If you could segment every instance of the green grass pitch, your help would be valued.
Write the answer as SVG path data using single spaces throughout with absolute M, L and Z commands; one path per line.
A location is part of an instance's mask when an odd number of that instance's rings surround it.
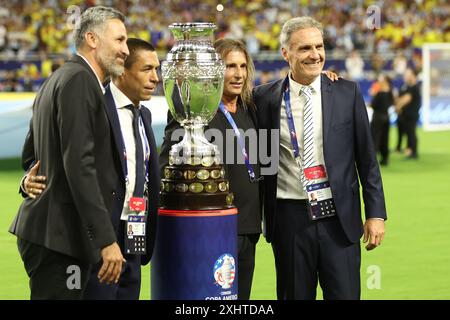
M 385 240 L 382 246 L 368 253 L 362 245 L 361 283 L 362 289 L 362 299 L 450 299 L 450 200 L 450 131 L 442 132 L 427 132 L 419 131 L 419 149 L 420 157 L 418 161 L 404 160 L 402 155 L 392 154 L 389 166 L 382 169 L 383 181 L 387 204 L 388 217 Z M 0 299 L 29 299 L 28 280 L 18 253 L 15 238 L 7 232 L 9 226 L 21 201 L 18 191 L 18 185 L 22 175 L 18 159 L 0 160 Z M 275 269 L 271 248 L 262 237 L 257 246 L 256 266 L 251 299 L 275 299 Z M 143 269 L 141 299 L 150 299 L 150 273 L 148 266 Z M 395 130 L 391 129 L 392 135 L 395 140 Z

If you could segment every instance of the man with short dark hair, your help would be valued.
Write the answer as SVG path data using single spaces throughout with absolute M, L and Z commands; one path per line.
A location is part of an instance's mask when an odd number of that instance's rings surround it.
M 83 299 L 120 300 L 139 300 L 141 281 L 141 266 L 149 263 L 152 255 L 156 232 L 157 214 L 160 184 L 157 147 L 151 125 L 151 115 L 150 110 L 142 106 L 141 101 L 149 101 L 159 81 L 157 71 L 160 65 L 155 49 L 151 44 L 143 40 L 132 38 L 128 38 L 127 43 L 130 52 L 125 64 L 125 71 L 119 76 L 114 75 L 111 82 L 107 85 L 105 94 L 107 110 L 116 144 L 116 150 L 121 159 L 122 174 L 116 192 L 116 209 L 112 215 L 113 223 L 118 226 L 116 232 L 119 245 L 126 261 L 121 277 L 117 283 L 106 285 L 99 282 L 96 275 L 101 264 L 94 266 Z M 135 236 L 137 232 L 128 221 L 130 216 L 146 216 L 145 254 L 133 252 L 133 242 L 131 236 Z M 144 198 L 147 205 L 143 210 L 133 208 L 133 200 L 136 196 Z M 141 149 L 143 158 L 139 160 L 139 149 Z M 139 132 L 137 136 L 135 129 Z

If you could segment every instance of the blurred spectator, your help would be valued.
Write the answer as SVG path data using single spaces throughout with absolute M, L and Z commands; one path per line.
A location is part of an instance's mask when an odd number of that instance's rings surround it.
M 380 75 L 377 82 L 379 86 L 379 90 L 373 97 L 371 104 L 373 111 L 371 126 L 372 133 L 375 149 L 381 156 L 380 165 L 388 165 L 389 151 L 388 145 L 389 137 L 389 132 L 390 126 L 388 109 L 393 105 L 393 95 L 391 81 L 389 77 L 385 75 Z
M 375 52 L 374 52 L 371 57 L 371 65 L 372 69 L 375 73 L 377 75 L 381 73 L 384 65 L 384 61 L 382 57 L 379 53 Z
M 277 78 L 275 78 L 273 73 L 269 71 L 262 71 L 259 75 L 258 79 L 256 81 L 256 85 L 260 85 L 265 84 L 273 80 Z
M 401 89 L 398 99 L 396 99 L 395 104 L 396 110 L 399 116 L 400 121 L 399 132 L 399 138 L 397 148 L 400 152 L 401 143 L 403 134 L 407 135 L 407 148 L 405 153 L 408 159 L 418 159 L 417 146 L 417 139 L 416 130 L 417 122 L 419 119 L 419 111 L 421 104 L 421 94 L 417 79 L 417 71 L 409 67 L 404 74 L 404 84 Z
M 7 44 L 7 40 L 6 36 L 7 34 L 7 30 L 5 26 L 1 24 L 0 25 L 0 52 L 4 50 L 5 49 Z
M 354 80 L 359 80 L 363 78 L 364 76 L 364 62 L 359 53 L 357 50 L 353 50 L 347 58 L 346 57 L 345 64 L 346 68 L 349 79 Z
M 8 92 L 17 92 L 22 91 L 22 89 L 18 80 L 18 77 L 16 73 L 11 71 L 6 74 L 6 79 L 5 83 L 3 87 L 3 91 Z
M 408 66 L 408 61 L 405 55 L 401 50 L 398 55 L 397 54 L 393 61 L 393 68 L 396 77 L 403 77 L 404 74 Z

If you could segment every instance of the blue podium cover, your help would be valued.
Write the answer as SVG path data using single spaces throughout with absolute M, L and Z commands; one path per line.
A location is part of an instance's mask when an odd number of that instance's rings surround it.
M 151 264 L 151 298 L 157 300 L 237 300 L 237 210 L 234 208 L 226 210 L 207 210 L 197 211 L 159 210 L 159 217 L 156 242 Z

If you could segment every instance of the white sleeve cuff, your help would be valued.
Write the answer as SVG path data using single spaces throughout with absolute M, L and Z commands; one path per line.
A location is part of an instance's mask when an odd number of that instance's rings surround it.
M 24 175 L 20 183 L 20 188 L 22 192 L 26 195 L 28 195 L 28 194 L 25 189 L 24 182 L 25 184 L 25 180 L 27 176 L 27 175 L 28 174 Z

